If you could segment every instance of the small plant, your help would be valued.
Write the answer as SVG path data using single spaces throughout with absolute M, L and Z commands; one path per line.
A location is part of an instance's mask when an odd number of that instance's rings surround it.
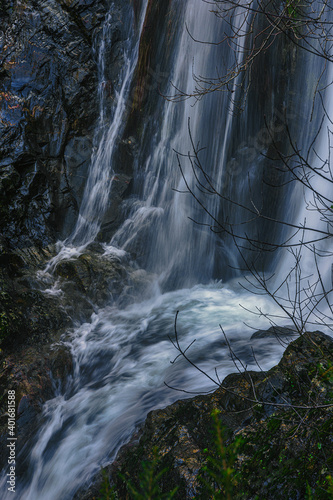
M 330 497 L 331 498 L 333 499 L 333 479 L 331 475 L 327 475 L 329 476 L 326 476 L 327 484 L 327 490 L 326 490 Z
M 225 446 L 225 430 L 220 421 L 219 416 L 220 411 L 216 409 L 211 413 L 214 423 L 214 439 L 215 449 L 212 454 L 208 449 L 203 450 L 208 453 L 207 460 L 207 465 L 202 468 L 202 472 L 200 480 L 204 488 L 203 495 L 211 494 L 210 498 L 216 499 L 231 500 L 232 496 L 232 491 L 235 478 L 235 472 L 234 465 L 237 458 L 238 451 L 242 443 L 242 438 L 236 438 L 231 445 Z
M 313 497 L 311 488 L 308 482 L 306 482 L 306 500 L 313 500 Z
M 331 384 L 333 383 L 333 365 L 331 361 L 327 359 L 326 366 L 323 365 L 323 363 L 319 363 L 318 366 L 318 372 L 321 379 Z
M 289 17 L 293 18 L 297 17 L 298 12 L 298 8 L 299 0 L 287 0 L 286 5 L 287 10 Z
M 105 470 L 102 470 L 103 481 L 102 484 L 99 494 L 98 500 L 117 500 L 118 496 L 116 492 L 114 487 L 110 485 L 109 479 L 108 475 Z
M 158 451 L 157 447 L 153 447 L 153 457 L 152 461 L 146 461 L 142 462 L 142 469 L 139 478 L 139 487 L 138 489 L 122 475 L 120 475 L 121 479 L 126 483 L 129 494 L 129 498 L 135 500 L 171 500 L 175 495 L 179 487 L 174 488 L 172 491 L 165 493 L 161 493 L 159 483 L 160 479 L 168 469 L 165 468 L 157 473 L 159 460 Z

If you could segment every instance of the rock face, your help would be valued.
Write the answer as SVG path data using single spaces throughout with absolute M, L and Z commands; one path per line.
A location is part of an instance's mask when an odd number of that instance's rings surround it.
M 2 366 L 0 376 L 1 416 L 5 413 L 5 395 L 8 389 L 15 389 L 18 415 L 18 430 L 20 437 L 32 433 L 31 424 L 39 413 L 43 402 L 54 395 L 53 377 L 62 380 L 71 370 L 71 356 L 62 345 L 49 352 L 50 344 L 58 340 L 62 332 L 72 324 L 72 319 L 88 320 L 94 308 L 102 306 L 107 299 L 124 300 L 142 279 L 129 271 L 119 258 L 103 257 L 103 248 L 90 248 L 77 258 L 64 260 L 55 268 L 53 276 L 39 275 L 56 251 L 53 242 L 69 234 L 76 220 L 88 171 L 99 112 L 98 77 L 98 50 L 103 33 L 103 22 L 111 5 L 107 0 L 9 0 L 0 4 L 0 264 L 0 354 Z M 126 24 L 128 5 L 116 0 L 112 5 L 112 14 L 108 20 L 108 38 L 105 47 L 107 63 L 102 88 L 106 115 L 112 103 L 122 63 L 122 50 L 129 28 Z M 119 191 L 120 198 L 128 183 L 126 177 Z M 0 434 L 6 423 L 6 418 L 0 422 Z
M 65 310 L 60 294 L 44 295 L 49 283 L 37 280 L 37 273 L 55 253 L 52 243 L 69 235 L 77 218 L 92 152 L 97 120 L 99 115 L 99 100 L 103 94 L 105 114 L 112 103 L 122 63 L 122 45 L 126 43 L 129 6 L 117 0 L 111 4 L 107 34 L 103 32 L 103 23 L 110 7 L 108 0 L 8 0 L 0 5 L 0 262 L 0 344 L 2 349 L 13 349 L 19 345 L 50 341 L 56 331 L 61 332 L 75 314 L 80 318 L 87 319 L 96 305 L 101 305 L 110 291 L 106 281 L 107 276 L 118 286 L 118 293 L 113 286 L 112 294 L 118 297 L 122 270 L 107 260 L 104 276 L 99 257 L 89 252 L 74 263 L 65 261 L 57 268 L 55 276 L 64 286 L 64 294 L 69 296 Z M 103 37 L 106 62 L 104 74 L 105 82 L 101 82 L 101 95 L 98 95 L 98 51 Z
M 0 138 L 1 151 L 0 158 L 0 232 L 6 239 L 11 248 L 36 246 L 45 246 L 57 237 L 67 235 L 75 221 L 84 186 L 91 155 L 95 126 L 99 111 L 97 67 L 99 41 L 102 35 L 102 23 L 107 12 L 108 4 L 107 0 L 8 0 L 0 5 L 0 105 L 1 111 Z M 107 72 L 109 97 L 112 98 L 113 88 L 121 62 L 121 45 L 125 37 L 120 21 L 119 6 L 114 2 L 114 15 L 110 23 L 108 51 L 107 56 L 110 68 Z
M 320 332 L 305 334 L 290 344 L 278 365 L 267 372 L 229 375 L 222 383 L 222 387 L 210 395 L 177 402 L 165 409 L 151 412 L 138 435 L 120 451 L 117 461 L 107 470 L 119 499 L 131 498 L 126 482 L 119 477 L 119 472 L 138 490 L 140 490 L 140 464 L 144 461 L 153 461 L 154 447 L 158 448 L 159 461 L 155 475 L 162 470 L 166 470 L 159 481 L 161 492 L 167 492 L 178 486 L 175 498 L 181 499 L 202 498 L 211 498 L 199 477 L 203 477 L 212 483 L 211 488 L 216 490 L 216 485 L 202 469 L 207 463 L 207 455 L 214 456 L 216 434 L 211 416 L 212 411 L 218 410 L 220 423 L 225 427 L 224 444 L 228 453 L 233 450 L 237 438 L 242 440 L 234 466 L 232 498 L 301 499 L 315 492 L 317 498 L 330 498 L 326 476 L 332 474 L 333 440 L 333 406 L 319 407 L 325 405 L 333 404 L 333 340 Z M 84 499 L 93 498 L 101 490 L 97 483 L 94 488 L 78 497 Z M 215 498 L 227 498 L 222 495 Z M 223 492 L 224 485 L 219 485 Z

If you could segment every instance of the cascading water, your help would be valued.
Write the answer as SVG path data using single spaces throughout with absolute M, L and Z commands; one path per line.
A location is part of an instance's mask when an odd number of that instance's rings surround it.
M 142 150 L 135 162 L 134 190 L 135 194 L 129 201 L 128 218 L 112 239 L 113 244 L 133 254 L 144 243 L 145 253 L 138 256 L 141 265 L 157 274 L 162 289 L 193 285 L 198 282 L 206 282 L 212 279 L 215 259 L 216 237 L 212 232 L 202 227 L 211 221 L 203 210 L 198 210 L 193 197 L 184 195 L 186 187 L 173 151 L 192 155 L 192 146 L 190 142 L 189 127 L 194 138 L 200 138 L 200 143 L 206 148 L 202 153 L 202 162 L 209 167 L 209 173 L 218 191 L 220 187 L 233 115 L 233 107 L 226 92 L 209 96 L 193 105 L 192 99 L 177 103 L 161 99 L 158 114 L 163 116 L 160 128 L 156 130 L 151 124 L 159 120 L 156 115 L 147 118 L 146 127 L 147 131 L 142 140 L 151 146 Z M 193 74 L 214 74 L 217 60 L 223 60 L 227 66 L 233 64 L 235 57 L 241 58 L 242 43 L 236 56 L 232 50 L 226 53 L 223 47 L 194 42 L 189 33 L 196 39 L 213 42 L 222 38 L 223 30 L 230 29 L 211 13 L 203 1 L 187 1 L 185 12 L 187 30 L 183 30 L 179 37 L 172 62 L 172 67 L 169 71 L 172 84 L 163 89 L 166 95 L 172 95 L 177 88 L 190 95 L 193 89 Z M 185 157 L 183 174 L 193 190 L 196 182 L 190 163 Z M 241 31 L 243 16 L 240 8 L 234 20 L 233 30 L 240 30 L 243 42 L 245 31 Z M 212 196 L 208 202 L 207 210 L 214 215 L 218 212 L 219 198 Z M 193 218 L 200 225 L 189 224 L 188 217 Z M 153 130 L 153 138 L 148 140 Z M 237 78 L 232 87 L 234 91 Z M 228 260 L 233 261 L 231 253 Z
M 184 388 L 195 393 L 212 390 L 212 384 L 180 360 L 175 366 L 169 363 L 176 355 L 167 335 L 173 336 L 174 311 L 180 309 L 179 331 L 184 346 L 197 339 L 191 354 L 193 360 L 213 376 L 216 365 L 222 378 L 235 369 L 227 354 L 227 348 L 222 339 L 218 324 L 221 319 L 234 349 L 253 370 L 256 366 L 251 357 L 251 350 L 245 341 L 243 321 L 249 321 L 249 312 L 241 310 L 235 322 L 234 312 L 240 301 L 249 308 L 262 307 L 274 314 L 274 309 L 264 298 L 259 300 L 231 287 L 224 288 L 219 284 L 204 287 L 198 286 L 191 289 L 168 293 L 139 304 L 135 304 L 122 310 L 110 306 L 93 315 L 91 323 L 83 324 L 68 340 L 73 356 L 75 370 L 64 391 L 44 405 L 44 420 L 29 456 L 26 472 L 17 487 L 18 497 L 27 500 L 69 500 L 77 489 L 114 458 L 120 446 L 128 440 L 136 427 L 152 409 L 165 406 L 180 398 L 179 392 L 166 388 L 164 381 L 177 388 Z M 282 346 L 272 349 L 272 338 L 265 342 L 252 341 L 257 353 L 257 358 L 264 370 L 278 361 L 282 353 Z M 256 324 L 264 327 L 268 322 L 259 320 Z
M 216 184 L 217 189 L 222 188 L 224 167 L 233 154 L 231 145 L 236 128 L 249 126 L 250 118 L 238 118 L 237 123 L 231 113 L 227 94 L 209 95 L 192 107 L 189 100 L 176 104 L 159 99 L 151 116 L 143 117 L 142 143 L 134 157 L 132 194 L 124 203 L 124 222 L 113 237 L 110 245 L 105 247 L 107 253 L 118 247 L 118 255 L 128 254 L 135 257 L 140 266 L 152 273 L 152 280 L 158 283 L 149 299 L 122 307 L 112 304 L 94 313 L 89 323 L 83 324 L 65 338 L 73 356 L 74 370 L 62 391 L 57 390 L 54 398 L 45 404 L 39 432 L 17 460 L 22 460 L 24 469 L 17 485 L 17 497 L 26 500 L 67 500 L 104 465 L 113 459 L 119 448 L 151 409 L 164 406 L 178 399 L 180 394 L 164 386 L 164 380 L 171 386 L 199 392 L 213 390 L 212 383 L 180 359 L 174 366 L 169 364 L 176 354 L 167 336 L 172 336 L 175 313 L 180 310 L 178 329 L 184 347 L 197 338 L 191 350 L 192 359 L 211 375 L 216 366 L 221 379 L 235 369 L 218 327 L 221 323 L 239 356 L 251 367 L 256 368 L 251 356 L 250 339 L 253 330 L 244 328 L 244 322 L 250 323 L 252 317 L 248 310 L 263 310 L 268 314 L 277 314 L 276 307 L 264 296 L 254 296 L 231 281 L 227 284 L 212 281 L 217 258 L 223 260 L 220 269 L 238 260 L 208 228 L 189 222 L 188 215 L 204 225 L 210 220 L 197 209 L 192 198 L 180 192 L 186 188 L 172 149 L 185 153 L 191 150 L 188 127 L 189 117 L 193 139 L 208 147 L 202 154 L 203 163 L 210 166 L 209 174 Z M 123 129 L 130 86 L 138 55 L 137 39 L 131 38 L 128 42 L 124 68 L 110 126 L 106 126 L 109 117 L 105 115 L 101 88 L 100 142 L 94 154 L 77 225 L 57 257 L 49 265 L 46 271 L 51 272 L 59 260 L 80 254 L 84 246 L 95 238 L 99 230 L 108 201 L 113 172 L 112 161 Z M 227 27 L 209 11 L 209 4 L 200 0 L 189 0 L 183 4 L 179 30 L 171 44 L 173 53 L 167 69 L 175 86 L 190 93 L 193 86 L 192 69 L 201 74 L 211 74 L 222 59 L 229 64 L 236 55 L 223 47 L 196 43 L 188 32 L 198 39 L 214 41 L 220 38 Z M 261 339 L 251 341 L 256 351 L 256 360 L 265 370 L 280 358 L 283 347 Z M 190 163 L 184 163 L 184 175 L 192 187 L 196 183 Z M 207 201 L 209 211 L 218 215 L 221 203 L 215 196 Z M 268 327 L 267 319 L 260 315 L 255 318 L 255 329 Z M 100 59 L 100 77 L 103 82 L 103 44 Z M 109 18 L 105 24 L 102 44 L 106 42 Z M 234 23 L 241 23 L 241 16 L 235 16 Z M 217 242 L 221 250 L 216 253 Z M 142 13 L 141 32 L 144 23 Z
M 306 326 L 309 330 L 317 328 L 332 335 L 332 310 L 331 306 L 333 281 L 332 269 L 332 245 L 331 241 L 332 227 L 331 207 L 333 202 L 332 191 L 332 162 L 330 153 L 332 130 L 333 103 L 332 96 L 333 69 L 331 64 L 328 69 L 323 86 L 326 90 L 320 103 L 317 95 L 317 114 L 312 121 L 311 126 L 305 128 L 302 140 L 303 149 L 302 156 L 296 156 L 293 166 L 298 177 L 303 182 L 297 182 L 292 194 L 295 199 L 301 200 L 292 222 L 301 229 L 291 228 L 289 236 L 289 243 L 293 251 L 283 252 L 278 263 L 279 275 L 275 281 L 280 280 L 281 291 L 284 297 L 295 297 L 299 305 L 292 310 L 293 315 L 300 327 Z M 322 69 L 322 61 L 315 60 L 313 75 L 319 75 Z M 281 287 L 282 277 L 284 280 L 292 268 L 294 270 L 287 281 Z
M 103 32 L 98 53 L 99 86 L 98 90 L 99 100 L 99 118 L 95 135 L 95 149 L 92 155 L 90 168 L 77 221 L 73 231 L 67 239 L 59 244 L 59 252 L 48 264 L 45 271 L 53 270 L 58 262 L 64 259 L 79 255 L 90 242 L 94 241 L 100 229 L 102 218 L 108 205 L 110 192 L 114 175 L 112 164 L 112 159 L 119 142 L 128 110 L 128 96 L 133 75 L 137 62 L 139 42 L 145 15 L 146 2 L 144 2 L 140 18 L 138 29 L 134 30 L 138 36 L 133 36 L 131 29 L 134 23 L 133 15 L 131 11 L 126 15 L 128 28 L 123 56 L 124 63 L 119 78 L 118 87 L 114 100 L 115 103 L 107 114 L 108 107 L 106 101 L 108 92 L 105 71 L 105 57 L 111 41 L 109 37 L 113 11 L 112 3 L 103 28 Z

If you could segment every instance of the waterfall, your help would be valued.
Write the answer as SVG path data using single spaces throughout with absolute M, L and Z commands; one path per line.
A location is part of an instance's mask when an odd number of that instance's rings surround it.
M 184 180 L 194 189 L 197 181 L 188 158 L 183 159 L 183 177 L 178 167 L 175 152 L 193 155 L 190 135 L 206 149 L 202 153 L 202 160 L 218 191 L 221 186 L 222 175 L 226 159 L 227 146 L 233 118 L 233 107 L 228 93 L 219 93 L 219 95 L 209 96 L 195 103 L 190 99 L 176 103 L 162 98 L 156 107 L 159 116 L 163 116 L 160 127 L 153 127 L 159 121 L 156 113 L 146 118 L 145 126 L 147 131 L 142 140 L 150 145 L 140 152 L 134 166 L 134 195 L 129 202 L 127 219 L 114 236 L 111 243 L 131 253 L 137 254 L 137 247 L 145 246 L 145 253 L 138 256 L 140 265 L 157 274 L 159 283 L 163 290 L 185 286 L 190 286 L 198 282 L 208 282 L 213 276 L 215 258 L 216 236 L 206 226 L 211 224 L 209 216 L 199 209 L 192 197 L 183 193 L 187 189 Z M 232 29 L 212 14 L 208 6 L 200 0 L 193 0 L 186 3 L 185 13 L 186 27 L 178 36 L 170 68 L 170 84 L 162 89 L 166 96 L 172 95 L 176 88 L 187 94 L 193 93 L 193 74 L 215 75 L 217 59 L 224 60 L 226 65 L 233 64 L 235 57 L 241 58 L 241 45 L 236 55 L 231 49 L 227 54 L 223 48 L 210 43 L 222 38 L 225 32 Z M 206 207 L 211 214 L 218 215 L 219 197 L 211 196 Z M 240 29 L 245 14 L 240 10 L 235 17 L 233 29 Z M 196 223 L 190 222 L 189 218 L 194 219 Z M 195 42 L 202 39 L 202 43 Z M 236 86 L 237 79 L 232 88 Z
M 145 16 L 147 0 L 142 5 L 138 28 L 134 29 L 134 18 L 131 7 L 123 20 L 127 23 L 126 41 L 123 51 L 123 66 L 119 76 L 118 87 L 115 91 L 114 102 L 110 110 L 107 101 L 109 92 L 105 69 L 106 63 L 105 58 L 111 42 L 110 35 L 114 6 L 112 2 L 103 26 L 103 30 L 98 53 L 98 79 L 99 117 L 95 133 L 93 151 L 88 175 L 76 224 L 71 234 L 62 242 L 58 242 L 58 254 L 48 262 L 44 273 L 52 272 L 59 261 L 80 255 L 87 245 L 94 241 L 100 229 L 104 214 L 109 204 L 110 193 L 114 177 L 113 160 L 130 107 L 129 98 L 129 93 L 134 71 L 137 63 L 139 44 Z
M 311 107 L 308 102 L 308 112 L 304 114 L 308 123 L 303 132 L 303 137 L 298 141 L 302 158 L 307 160 L 307 164 L 297 156 L 291 166 L 295 168 L 296 174 L 303 182 L 296 182 L 291 196 L 296 205 L 291 222 L 302 230 L 290 229 L 288 239 L 290 246 L 289 250 L 280 252 L 279 259 L 276 263 L 278 272 L 273 286 L 280 286 L 280 294 L 286 298 L 291 297 L 298 306 L 290 309 L 299 326 L 310 330 L 317 328 L 331 334 L 333 325 L 331 308 L 333 283 L 332 276 L 332 245 L 331 241 L 332 227 L 331 207 L 333 202 L 332 191 L 332 162 L 330 152 L 331 145 L 333 106 L 332 95 L 333 69 L 331 64 L 322 78 L 322 99 L 315 95 L 316 112 L 310 122 Z M 312 69 L 312 75 L 321 75 L 325 66 L 322 61 L 315 60 Z M 284 304 L 289 308 L 290 304 L 284 299 Z M 284 282 L 289 273 L 288 279 Z M 303 112 L 305 107 L 303 102 Z
M 234 16 L 232 28 L 211 13 L 211 5 L 201 0 L 173 1 L 168 8 L 178 16 L 172 38 L 156 46 L 155 63 L 159 62 L 159 53 L 167 45 L 170 55 L 152 75 L 159 82 L 153 88 L 150 102 L 137 111 L 136 134 L 128 124 L 133 117 L 133 91 L 143 33 L 153 27 L 145 23 L 146 5 L 142 10 L 138 30 L 132 34 L 133 16 L 128 14 L 128 39 L 114 105 L 107 111 L 103 86 L 112 6 L 105 22 L 99 53 L 99 80 L 100 112 L 90 170 L 77 223 L 72 234 L 62 243 L 60 252 L 48 265 L 45 272 L 51 272 L 60 259 L 76 257 L 95 239 L 103 223 L 117 170 L 122 169 L 120 149 L 126 144 L 133 146 L 131 164 L 133 179 L 129 195 L 122 202 L 122 222 L 104 247 L 106 254 L 116 247 L 119 255 L 126 255 L 136 269 L 145 269 L 156 286 L 153 293 L 123 307 L 113 302 L 95 311 L 90 320 L 69 332 L 64 341 L 72 353 L 74 369 L 63 391 L 56 391 L 55 397 L 45 403 L 38 433 L 27 443 L 18 460 L 22 460 L 22 473 L 17 486 L 17 497 L 26 500 L 71 500 L 81 485 L 87 485 L 97 471 L 115 458 L 116 454 L 150 410 L 170 404 L 184 395 L 165 386 L 164 381 L 174 387 L 196 392 L 211 391 L 215 387 L 182 359 L 170 365 L 176 354 L 168 338 L 174 335 L 175 311 L 180 310 L 178 327 L 181 341 L 185 347 L 196 339 L 190 351 L 193 361 L 213 376 L 216 367 L 221 380 L 235 369 L 222 338 L 219 323 L 223 326 L 234 349 L 249 369 L 269 368 L 280 359 L 284 348 L 270 339 L 250 340 L 253 330 L 270 326 L 264 314 L 252 315 L 250 311 L 261 311 L 285 321 L 278 307 L 265 296 L 252 294 L 238 285 L 238 279 L 226 280 L 236 276 L 240 261 L 228 238 L 211 230 L 214 223 L 187 191 L 186 182 L 212 215 L 229 219 L 239 226 L 244 213 L 219 198 L 197 190 L 198 180 L 192 167 L 193 151 L 190 135 L 196 145 L 200 140 L 200 159 L 216 189 L 245 206 L 251 203 L 250 182 L 256 197 L 261 195 L 266 162 L 248 138 L 261 137 L 264 124 L 262 115 L 269 112 L 269 119 L 275 121 L 277 107 L 284 102 L 272 83 L 282 63 L 278 60 L 267 69 L 271 98 L 259 96 L 252 90 L 242 115 L 235 115 L 235 103 L 226 92 L 211 93 L 195 103 L 190 99 L 175 103 L 159 95 L 169 96 L 178 88 L 191 95 L 193 89 L 193 74 L 216 77 L 216 69 L 222 60 L 228 66 L 241 59 L 242 45 L 236 51 L 212 43 L 222 39 L 227 30 L 242 29 L 242 12 Z M 274 197 L 271 190 L 265 203 L 274 214 L 283 213 L 300 220 L 304 215 L 297 210 L 297 199 L 292 207 L 283 201 L 292 192 L 287 188 Z M 294 95 L 300 80 L 287 77 L 281 92 L 287 91 Z M 301 130 L 296 116 L 294 130 L 307 144 L 313 129 Z M 234 96 L 239 93 L 237 77 L 230 88 Z M 296 95 L 294 104 L 300 108 L 302 97 Z M 283 274 L 282 262 L 271 259 Z M 251 222 L 249 227 L 256 231 L 265 231 Z M 256 361 L 252 359 L 251 345 L 256 351 Z M 181 172 L 175 151 L 180 153 Z M 281 237 L 278 228 L 271 237 Z M 305 104 L 302 112 L 308 113 L 309 105 Z M 261 56 L 277 55 L 277 50 Z M 164 31 L 171 27 L 165 22 Z
M 125 115 L 128 111 L 127 100 L 131 81 L 136 64 L 140 37 L 131 36 L 131 27 L 134 21 L 129 16 L 127 20 L 128 24 L 127 41 L 125 48 L 123 69 L 119 76 L 120 90 L 116 92 L 115 103 L 109 116 L 105 116 L 106 101 L 105 83 L 105 51 L 109 41 L 108 39 L 113 5 L 104 24 L 102 39 L 99 52 L 99 89 L 100 115 L 96 135 L 98 139 L 98 143 L 92 156 L 90 169 L 77 222 L 73 232 L 69 238 L 68 243 L 78 246 L 94 241 L 98 233 L 103 215 L 108 205 L 111 186 L 114 174 L 112 166 L 112 158 L 124 125 Z M 140 23 L 139 34 L 141 33 L 144 19 L 144 8 Z

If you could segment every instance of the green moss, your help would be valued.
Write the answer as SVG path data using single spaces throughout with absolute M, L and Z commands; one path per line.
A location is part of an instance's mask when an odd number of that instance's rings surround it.
M 2 341 L 2 340 L 6 338 L 8 334 L 9 319 L 5 312 L 1 312 L 0 315 L 0 345 Z
M 281 420 L 280 418 L 270 417 L 267 422 L 267 426 L 269 430 L 274 432 L 276 430 L 280 428 L 281 424 Z
M 246 442 L 243 446 L 242 451 L 248 458 L 239 465 L 239 485 L 237 498 L 241 498 L 241 491 L 245 489 L 254 494 L 260 490 L 266 498 L 306 498 L 307 484 L 313 493 L 313 499 L 324 499 L 333 498 L 327 491 L 327 472 L 330 466 L 328 458 L 332 456 L 329 436 L 331 436 L 333 423 L 330 413 L 317 409 L 310 412 L 304 411 L 304 423 L 298 420 L 295 424 L 295 413 L 291 410 L 281 412 L 281 416 L 275 415 L 267 419 L 258 431 L 247 433 Z
M 286 6 L 288 14 L 291 18 L 296 19 L 300 13 L 299 10 L 299 0 L 287 0 L 286 2 Z

